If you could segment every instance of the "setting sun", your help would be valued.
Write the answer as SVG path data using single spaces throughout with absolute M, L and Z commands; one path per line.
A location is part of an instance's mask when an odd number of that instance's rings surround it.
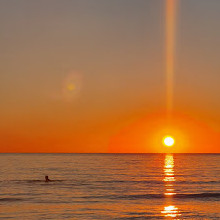
M 164 136 L 163 143 L 164 145 L 168 147 L 169 147 L 173 146 L 175 142 L 174 138 L 170 136 L 166 136 L 165 138 Z

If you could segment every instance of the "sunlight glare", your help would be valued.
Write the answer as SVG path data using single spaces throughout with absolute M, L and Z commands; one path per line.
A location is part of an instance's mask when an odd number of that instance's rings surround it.
M 165 138 L 164 136 L 163 143 L 164 145 L 168 147 L 169 147 L 173 146 L 175 142 L 174 138 L 170 136 L 166 136 Z

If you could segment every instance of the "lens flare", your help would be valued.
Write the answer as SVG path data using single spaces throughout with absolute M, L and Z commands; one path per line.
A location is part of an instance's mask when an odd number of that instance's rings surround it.
M 81 90 L 82 78 L 81 74 L 80 74 L 76 72 L 70 72 L 64 79 L 64 80 L 62 84 L 62 95 L 64 100 L 68 102 L 72 102 L 75 98 L 77 98 Z

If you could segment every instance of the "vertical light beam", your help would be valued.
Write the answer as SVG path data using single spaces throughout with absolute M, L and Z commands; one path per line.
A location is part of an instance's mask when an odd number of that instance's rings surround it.
M 173 108 L 173 97 L 174 77 L 174 70 L 175 50 L 175 43 L 176 21 L 177 1 L 179 0 L 166 0 L 166 50 L 166 106 L 168 118 L 170 119 Z

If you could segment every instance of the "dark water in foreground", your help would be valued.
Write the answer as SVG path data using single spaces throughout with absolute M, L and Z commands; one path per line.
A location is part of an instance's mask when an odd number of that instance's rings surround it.
M 172 155 L 158 154 L 0 154 L 0 219 L 102 219 L 220 219 L 220 154 L 176 154 Z M 55 180 L 51 182 L 44 182 L 44 175 L 49 175 L 49 178 Z

